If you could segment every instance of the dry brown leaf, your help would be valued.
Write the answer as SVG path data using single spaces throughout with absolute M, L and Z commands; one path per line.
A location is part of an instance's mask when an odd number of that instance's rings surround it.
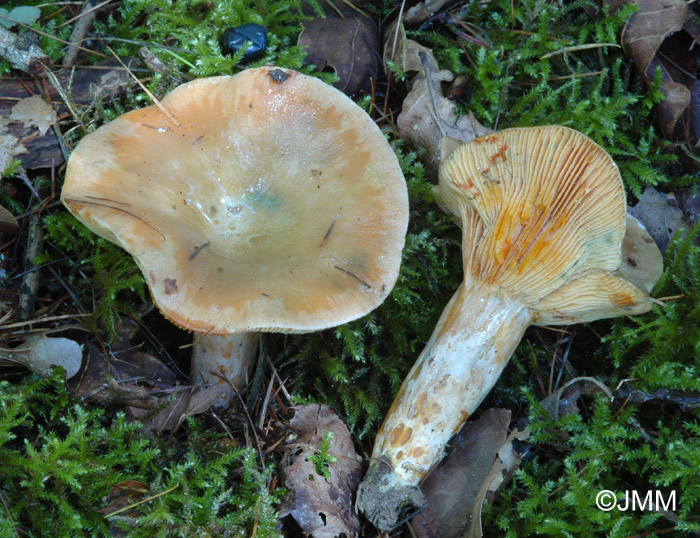
M 530 433 L 528 429 L 522 430 L 516 429 L 511 433 L 497 452 L 497 457 L 482 484 L 477 494 L 469 527 L 463 537 L 468 538 L 483 538 L 481 515 L 484 502 L 492 499 L 494 494 L 504 481 L 508 479 L 519 465 L 522 457 L 520 453 L 515 449 L 515 443 L 524 441 L 528 438 Z
M 689 222 L 695 224 L 700 220 L 700 193 L 695 192 L 695 189 L 691 188 L 687 188 L 676 192 L 680 206 Z
M 449 454 L 443 461 L 425 480 L 421 487 L 427 501 L 427 508 L 421 511 L 412 521 L 413 528 L 418 538 L 456 538 L 462 535 L 468 527 L 481 486 L 491 469 L 497 454 L 505 441 L 511 414 L 507 409 L 489 409 L 484 412 L 478 420 L 466 423 L 460 432 L 451 441 Z
M 155 396 L 150 396 L 152 392 L 172 389 L 176 383 L 176 375 L 162 362 L 149 354 L 136 351 L 118 352 L 119 347 L 125 345 L 116 338 L 112 348 L 113 353 L 109 357 L 105 356 L 103 350 L 89 343 L 87 345 L 88 352 L 84 368 L 77 377 L 73 378 L 68 384 L 69 389 L 75 397 L 103 403 L 131 405 L 150 409 L 157 405 Z M 110 387 L 110 379 L 113 383 Z
M 39 94 L 19 100 L 13 107 L 9 117 L 10 121 L 23 123 L 27 127 L 35 126 L 38 130 L 39 134 L 43 136 L 51 125 L 55 123 L 58 119 L 57 115 L 52 106 L 47 103 Z
M 370 93 L 372 80 L 376 81 L 380 66 L 380 36 L 378 27 L 374 21 L 358 9 L 343 2 L 330 4 L 322 3 L 326 17 L 302 22 L 303 30 L 298 39 L 298 45 L 307 49 L 308 53 L 305 62 L 316 66 L 320 72 L 330 67 L 341 79 L 333 85 L 351 97 L 360 92 Z
M 299 436 L 288 445 L 288 455 L 282 465 L 282 470 L 288 492 L 280 511 L 282 517 L 292 515 L 305 533 L 309 533 L 315 538 L 332 538 L 344 534 L 349 538 L 357 535 L 359 531 L 359 521 L 353 509 L 353 495 L 362 476 L 362 467 L 354 448 L 348 429 L 331 408 L 317 404 L 298 406 L 290 426 Z M 333 433 L 328 453 L 336 460 L 328 463 L 331 478 L 327 479 L 317 473 L 315 464 L 310 458 L 320 450 L 321 444 L 329 432 Z
M 112 486 L 108 495 L 101 500 L 107 504 L 96 512 L 106 516 L 132 505 L 142 500 L 149 491 L 149 486 L 141 482 L 134 480 L 128 480 Z M 139 514 L 138 509 L 134 508 L 120 513 L 122 516 L 131 517 L 135 517 Z
M 684 0 L 631 0 L 639 7 L 639 11 L 633 14 L 626 23 L 621 36 L 622 48 L 634 61 L 649 86 L 655 79 L 657 70 L 661 71 L 662 81 L 661 90 L 666 98 L 659 104 L 657 112 L 658 123 L 663 135 L 668 139 L 685 138 L 693 148 L 700 139 L 700 122 L 697 117 L 700 113 L 696 102 L 692 107 L 692 97 L 700 88 L 695 78 L 687 73 L 694 72 L 697 61 L 696 54 L 690 46 L 698 36 L 699 27 L 688 19 L 688 3 Z
M 451 81 L 454 75 L 448 70 L 440 70 L 438 65 L 430 50 L 405 37 L 403 30 L 400 26 L 398 32 L 388 33 L 385 45 L 384 59 L 390 59 L 406 72 L 418 71 L 411 83 L 411 89 L 404 101 L 397 122 L 399 136 L 407 141 L 413 147 L 425 149 L 424 160 L 428 174 L 433 178 L 437 177 L 440 161 L 457 145 L 493 131 L 481 125 L 471 113 L 467 116 L 458 117 L 455 113 L 455 103 L 447 99 L 442 92 L 441 83 Z M 393 35 L 399 36 L 394 40 Z
M 403 18 L 403 23 L 406 25 L 411 27 L 419 25 L 423 22 L 437 13 L 444 7 L 449 4 L 454 2 L 454 0 L 424 0 L 407 10 Z
M 9 123 L 9 119 L 0 117 L 0 174 L 9 167 L 20 154 L 28 153 L 27 149 L 24 145 L 20 144 L 20 139 L 16 136 L 10 133 L 8 125 Z
M 36 77 L 24 79 L 12 78 L 8 77 L 0 79 L 0 171 L 5 169 L 16 158 L 20 159 L 24 168 L 31 169 L 48 167 L 61 164 L 64 158 L 54 130 L 45 130 L 43 136 L 32 122 L 9 120 L 18 101 L 47 93 L 52 108 L 59 117 L 70 113 L 60 93 L 69 98 L 74 110 L 80 105 L 88 106 L 98 102 L 105 102 L 124 93 L 132 81 L 130 75 L 118 63 L 115 59 L 108 59 L 96 65 L 77 66 L 73 69 L 64 69 L 56 72 L 56 78 L 60 87 L 60 92 L 51 84 L 45 85 Z M 130 67 L 138 72 L 135 60 L 125 60 Z M 22 146 L 16 143 L 20 140 L 24 141 Z M 45 119 L 41 127 L 47 124 Z
M 17 220 L 11 212 L 4 207 L 0 205 L 0 240 L 4 243 L 8 238 L 16 236 L 20 228 Z
M 662 43 L 667 36 L 682 29 L 686 16 L 687 4 L 686 0 L 634 0 L 635 4 L 639 7 L 639 11 L 631 16 L 623 29 L 621 39 L 624 50 L 635 62 L 644 74 L 653 77 L 653 73 L 649 74 L 647 70 Z
M 389 60 L 393 63 L 403 72 L 410 75 L 422 72 L 424 70 L 423 63 L 420 56 L 420 52 L 426 53 L 426 61 L 431 71 L 438 71 L 439 69 L 437 62 L 433 56 L 432 51 L 413 40 L 409 40 L 406 36 L 403 24 L 399 24 L 398 21 L 394 21 L 385 32 L 383 52 L 383 59 L 385 72 L 388 77 L 392 73 L 388 66 Z
M 144 421 L 144 432 L 175 432 L 188 417 L 208 411 L 217 401 L 220 395 L 218 387 L 214 386 L 203 389 L 199 386 L 178 387 L 175 396 L 161 397 L 159 403 L 166 405 L 156 415 Z

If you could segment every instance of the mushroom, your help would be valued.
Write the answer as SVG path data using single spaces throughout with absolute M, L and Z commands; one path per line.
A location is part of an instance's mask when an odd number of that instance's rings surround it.
M 379 129 L 361 108 L 339 91 L 314 78 L 286 69 L 263 67 L 233 75 L 194 80 L 173 90 L 158 105 L 129 112 L 83 138 L 70 156 L 61 198 L 66 207 L 93 232 L 119 245 L 134 256 L 147 281 L 154 302 L 166 317 L 181 327 L 196 332 L 191 377 L 198 382 L 220 385 L 220 404 L 228 404 L 234 396 L 232 385 L 242 388 L 254 356 L 258 331 L 311 332 L 344 323 L 368 313 L 385 299 L 397 279 L 408 216 L 407 188 L 396 156 Z
M 629 281 L 637 287 L 650 293 L 663 271 L 663 257 L 657 245 L 642 223 L 635 217 L 627 212 L 625 236 L 623 240 L 619 272 Z
M 621 249 L 626 223 L 625 195 L 619 171 L 609 155 L 599 146 L 580 133 L 566 127 L 550 126 L 508 129 L 472 140 L 456 148 L 441 165 L 437 193 L 440 204 L 459 221 L 463 232 L 464 277 L 462 283 L 445 308 L 428 343 L 404 381 L 376 437 L 370 468 L 358 491 L 357 506 L 381 531 L 394 527 L 401 511 L 424 503 L 418 484 L 441 458 L 449 438 L 456 433 L 492 388 L 529 325 L 560 325 L 646 312 L 650 307 L 649 291 L 637 288 L 620 274 Z

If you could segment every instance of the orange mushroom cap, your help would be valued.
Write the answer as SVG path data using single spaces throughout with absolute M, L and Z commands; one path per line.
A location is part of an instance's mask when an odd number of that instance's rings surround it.
M 397 279 L 408 216 L 407 188 L 396 156 L 373 121 L 344 94 L 318 80 L 290 70 L 262 66 L 230 76 L 194 80 L 175 89 L 156 106 L 130 111 L 80 140 L 69 161 L 61 199 L 68 209 L 93 231 L 132 253 L 145 275 L 155 303 L 167 317 L 184 328 L 216 334 L 257 330 L 309 332 L 359 318 L 383 302 Z

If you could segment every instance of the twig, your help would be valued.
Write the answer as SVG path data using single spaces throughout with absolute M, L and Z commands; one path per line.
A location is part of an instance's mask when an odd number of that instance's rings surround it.
M 72 31 L 70 38 L 71 45 L 69 45 L 63 58 L 63 64 L 67 67 L 72 67 L 76 62 L 79 52 L 78 44 L 84 39 L 92 25 L 96 15 L 96 10 L 100 7 L 108 3 L 113 0 L 108 0 L 96 7 L 96 0 L 85 0 L 80 14 L 65 23 L 66 24 L 77 19 Z
M 16 536 L 19 538 L 19 533 L 17 529 L 16 524 L 14 520 L 7 504 L 2 494 L 2 492 L 0 492 L 0 500 L 2 503 L 8 516 L 10 524 L 11 525 Z
M 264 420 L 267 413 L 267 410 L 271 396 L 274 379 L 274 376 L 272 376 L 268 385 L 265 397 L 263 401 L 263 405 L 261 411 L 259 415 L 258 428 L 259 430 L 263 430 L 264 424 Z
M 27 188 L 28 188 L 37 201 L 42 201 L 38 193 L 32 184 L 29 180 L 24 170 L 21 166 L 18 170 L 18 174 Z
M 26 321 L 32 318 L 35 309 L 35 305 L 39 287 L 40 279 L 40 270 L 31 271 L 35 267 L 34 260 L 43 250 L 43 229 L 41 223 L 41 206 L 37 204 L 34 211 L 29 220 L 27 236 L 27 243 L 24 260 L 26 274 L 24 276 L 20 290 L 16 320 L 19 321 Z
M 608 47 L 612 47 L 621 48 L 621 46 L 617 44 L 613 43 L 594 43 L 592 44 L 584 44 L 575 46 L 567 47 L 548 53 L 540 57 L 541 60 L 546 59 L 559 54 L 565 54 L 571 52 L 590 49 L 595 48 Z
M 91 16 L 94 20 L 94 12 L 100 9 L 115 0 L 106 0 L 99 4 L 95 6 L 95 0 L 86 0 L 84 3 L 83 8 L 79 14 L 75 16 L 61 24 L 56 26 L 56 28 L 60 28 L 86 16 Z
M 53 63 L 46 53 L 40 48 L 33 34 L 26 32 L 22 34 L 16 34 L 0 26 L 0 57 L 4 58 L 11 64 L 13 68 L 24 71 L 34 76 L 39 76 L 43 75 L 45 68 L 50 69 L 53 65 Z M 6 17 L 0 16 L 0 19 L 9 20 Z
M 229 381 L 231 380 L 225 379 L 230 385 L 233 389 L 241 404 L 244 412 L 251 427 L 253 435 L 259 455 L 261 463 L 264 467 L 265 463 L 260 441 L 257 430 L 256 431 L 256 426 L 250 414 L 240 393 L 234 384 Z
M 47 77 L 49 81 L 61 98 L 78 126 L 79 124 L 85 133 L 86 129 L 77 113 L 73 108 L 69 95 L 73 80 L 73 71 L 71 71 L 71 76 L 67 85 L 69 90 L 65 90 L 56 76 L 51 71 L 47 71 Z M 68 160 L 68 156 L 58 131 L 56 132 L 58 140 L 66 161 Z M 56 125 L 57 121 L 53 124 Z
M 19 328 L 30 324 L 43 323 L 47 322 L 51 322 L 81 317 L 86 317 L 91 314 L 67 314 L 65 315 L 61 315 L 19 322 L 8 324 L 0 324 L 0 330 L 7 330 Z
M 174 123 L 176 127 L 181 128 L 181 125 L 177 121 L 163 106 L 160 102 L 131 71 L 123 62 L 119 56 L 108 46 L 106 47 L 124 68 L 126 68 L 130 75 L 131 75 L 141 88 L 151 99 L 157 107 L 168 119 Z
M 162 492 L 124 507 L 121 508 L 104 516 L 105 519 L 109 518 L 131 509 L 142 504 L 149 502 L 167 494 L 173 491 L 181 485 L 179 483 L 165 491 Z
M 700 393 L 690 393 L 667 389 L 659 389 L 650 393 L 626 387 L 614 391 L 614 398 L 626 400 L 625 401 L 637 406 L 648 403 L 653 403 L 657 404 L 662 403 L 677 405 L 684 411 L 692 409 L 696 409 L 700 407 Z
M 269 365 L 272 370 L 273 374 L 276 378 L 285 397 L 292 406 L 296 404 L 295 403 L 285 386 L 284 382 L 279 375 L 274 365 L 269 357 L 266 357 Z
M 52 275 L 62 286 L 66 291 L 69 296 L 73 301 L 77 308 L 82 314 L 86 314 L 87 312 L 79 299 L 65 281 L 61 277 L 58 273 L 53 267 L 49 266 L 48 268 Z

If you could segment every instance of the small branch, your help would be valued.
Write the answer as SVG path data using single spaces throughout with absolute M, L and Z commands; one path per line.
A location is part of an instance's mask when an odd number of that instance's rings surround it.
M 593 44 L 584 44 L 575 46 L 565 47 L 556 51 L 551 52 L 544 55 L 540 57 L 541 60 L 549 58 L 560 54 L 564 54 L 581 50 L 585 50 L 594 48 L 611 47 L 621 48 L 621 46 L 615 43 L 595 43 Z
M 89 31 L 95 18 L 98 8 L 112 0 L 103 3 L 96 7 L 96 0 L 86 0 L 74 26 L 70 38 L 71 45 L 67 49 L 63 59 L 64 66 L 71 67 L 75 64 L 80 50 L 78 45 L 85 37 Z
M 141 500 L 119 509 L 104 516 L 105 519 L 115 516 L 119 514 L 127 511 L 135 507 L 151 501 L 168 494 L 178 488 L 180 485 L 179 483 L 165 491 Z
M 24 71 L 34 76 L 42 76 L 45 68 L 51 68 L 53 63 L 46 53 L 39 46 L 33 33 L 26 32 L 22 34 L 16 34 L 0 26 L 0 57 L 4 58 L 11 64 L 13 68 Z M 1 15 L 0 19 L 5 19 Z
M 700 408 L 700 393 L 689 393 L 667 389 L 659 389 L 653 392 L 649 393 L 627 387 L 624 387 L 613 392 L 616 399 L 625 400 L 634 405 L 640 405 L 648 403 L 653 403 L 658 404 L 663 403 L 677 405 L 684 411 Z
M 40 270 L 31 270 L 35 268 L 33 260 L 43 251 L 43 233 L 41 218 L 41 206 L 37 203 L 36 209 L 30 217 L 27 235 L 27 244 L 24 261 L 26 272 L 21 284 L 16 321 L 26 321 L 32 318 L 34 313 L 36 300 L 40 282 Z

